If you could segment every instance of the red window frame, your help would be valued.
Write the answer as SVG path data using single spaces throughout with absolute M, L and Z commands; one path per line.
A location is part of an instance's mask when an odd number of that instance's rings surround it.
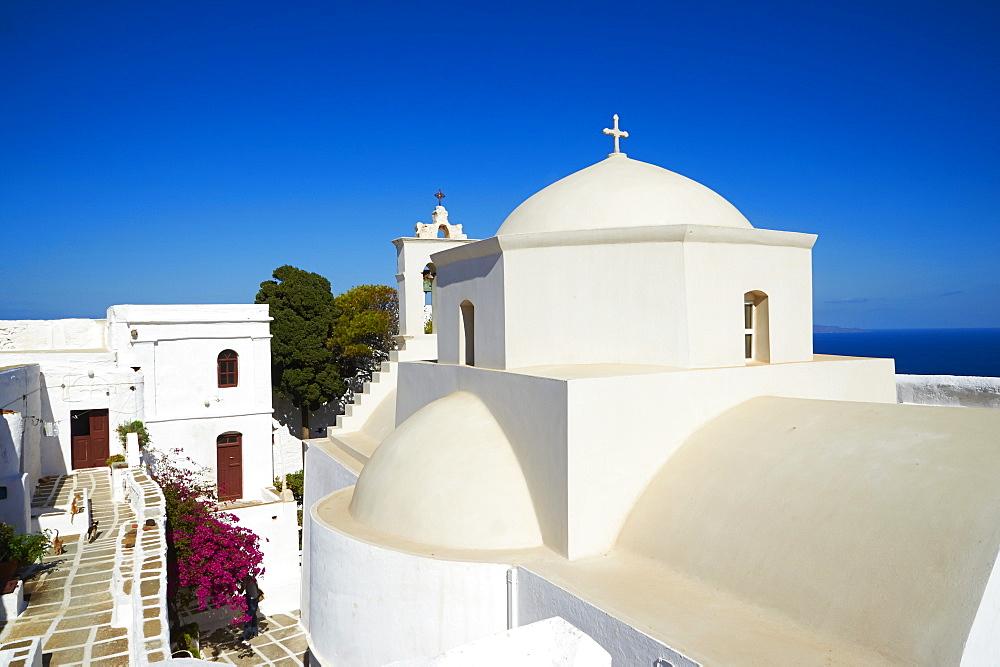
M 218 355 L 217 363 L 218 385 L 219 388 L 235 387 L 238 385 L 238 354 L 232 350 L 225 350 Z

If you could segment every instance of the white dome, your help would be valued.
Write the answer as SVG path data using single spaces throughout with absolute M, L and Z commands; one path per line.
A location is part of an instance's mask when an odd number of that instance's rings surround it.
M 497 232 L 497 236 L 522 233 L 603 229 L 627 227 L 677 225 L 684 224 L 752 228 L 751 224 L 732 204 L 710 189 L 688 178 L 657 166 L 628 158 L 620 153 L 568 176 L 545 188 L 526 200 L 508 216 Z
M 379 445 L 359 476 L 350 506 L 351 516 L 372 527 L 425 544 L 460 549 L 514 549 L 541 546 L 542 539 L 527 485 L 517 459 L 502 429 L 489 409 L 478 397 L 466 392 L 457 392 L 429 404 L 412 415 Z

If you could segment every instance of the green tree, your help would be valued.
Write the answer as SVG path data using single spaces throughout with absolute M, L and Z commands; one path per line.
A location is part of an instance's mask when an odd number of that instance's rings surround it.
M 362 285 L 353 288 L 335 298 L 340 313 L 334 323 L 331 343 L 341 377 L 351 379 L 352 390 L 358 390 L 363 382 L 370 379 L 371 375 L 395 348 L 394 336 L 398 335 L 398 297 L 395 289 L 382 285 Z
M 331 292 L 329 280 L 319 275 L 286 265 L 275 269 L 272 280 L 262 282 L 255 303 L 268 303 L 271 318 L 272 384 L 279 395 L 288 398 L 302 413 L 302 438 L 309 438 L 309 413 L 324 404 L 341 397 L 347 388 L 338 369 L 330 341 L 333 336 L 334 324 L 341 312 Z

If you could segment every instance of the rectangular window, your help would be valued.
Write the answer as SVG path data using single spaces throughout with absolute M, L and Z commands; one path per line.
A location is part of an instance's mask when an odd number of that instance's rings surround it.
M 238 356 L 236 352 L 232 350 L 225 350 L 219 354 L 217 362 L 218 382 L 218 387 L 236 387 L 238 383 Z
M 236 376 L 236 360 L 220 360 L 219 365 L 219 387 L 232 387 L 237 385 Z
M 753 355 L 753 347 L 752 340 L 753 336 L 748 332 L 745 336 L 745 359 L 752 359 Z

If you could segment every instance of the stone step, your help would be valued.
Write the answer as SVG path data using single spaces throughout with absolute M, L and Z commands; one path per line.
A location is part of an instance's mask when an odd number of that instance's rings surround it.
M 370 416 L 371 409 L 362 409 L 363 405 L 371 402 L 367 397 L 375 395 L 378 400 L 387 392 L 395 387 L 396 379 L 392 374 L 394 361 L 385 361 L 380 364 L 379 371 L 373 373 L 370 381 L 364 382 L 361 391 L 354 394 L 351 402 L 345 405 L 343 414 L 337 416 L 334 428 L 344 430 L 349 432 L 360 427 L 362 422 Z

